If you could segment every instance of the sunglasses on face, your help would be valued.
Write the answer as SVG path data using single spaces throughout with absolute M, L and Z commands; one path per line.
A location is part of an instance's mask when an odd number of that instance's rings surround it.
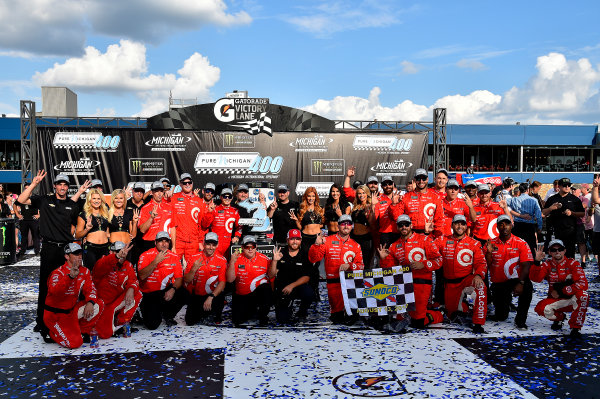
M 560 252 L 564 251 L 566 249 L 563 247 L 554 247 L 549 249 L 549 253 Z
M 288 192 L 287 190 L 282 190 L 277 192 L 279 193 L 277 194 L 284 194 Z
M 382 187 L 388 186 L 392 186 L 393 184 L 393 182 L 383 182 L 381 183 Z
M 422 176 L 418 176 L 413 180 L 418 181 L 424 181 L 428 180 L 428 177 Z
M 243 248 L 247 250 L 251 249 L 255 249 L 256 247 L 256 245 L 248 244 L 250 245 L 244 245 Z
M 339 223 L 339 226 L 351 226 L 352 224 L 352 222 L 346 221 Z
M 397 223 L 397 226 L 401 228 L 404 227 L 408 227 L 412 224 L 409 222 L 399 222 L 401 223 Z
M 448 190 L 459 190 L 459 188 L 454 186 L 450 186 L 452 187 L 447 187 Z
M 226 195 L 222 195 L 221 198 L 224 199 L 231 199 L 232 197 L 232 195 L 228 194 L 224 194 Z
M 205 189 L 204 192 L 207 193 L 214 194 L 214 190 L 210 189 Z
M 180 183 L 183 185 L 189 185 L 194 184 L 190 181 L 185 181 Z
M 453 224 L 458 224 L 466 226 L 467 224 L 466 222 L 462 221 L 455 221 L 457 222 L 453 222 Z
M 248 193 L 248 190 L 238 190 L 238 193 Z

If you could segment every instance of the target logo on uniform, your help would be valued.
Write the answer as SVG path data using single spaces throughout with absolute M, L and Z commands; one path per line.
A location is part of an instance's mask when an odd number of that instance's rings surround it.
M 519 257 L 515 257 L 510 259 L 504 264 L 504 272 L 506 277 L 510 279 L 517 278 L 519 277 L 518 273 Z
M 473 253 L 474 252 L 469 249 L 463 249 L 458 252 L 457 257 L 457 262 L 462 266 L 469 267 L 472 263 L 473 257 Z
M 218 280 L 218 276 L 212 276 L 208 278 L 205 284 L 205 288 L 206 294 L 210 294 L 213 293 L 213 292 L 216 287 L 218 283 L 217 278 Z
M 409 252 L 408 256 L 408 260 L 411 262 L 419 262 L 424 260 L 425 258 L 425 252 L 423 248 L 414 248 Z
M 225 228 L 228 233 L 232 233 L 234 224 L 235 222 L 235 218 L 231 217 L 233 218 L 229 218 L 225 223 Z
M 356 255 L 355 252 L 351 251 L 347 251 L 343 256 L 342 258 L 344 262 L 350 264 L 354 259 Z
M 499 232 L 497 226 L 497 218 L 495 218 L 489 223 L 488 228 L 488 233 L 489 237 L 493 239 L 498 237 L 499 236 Z
M 171 223 L 171 219 L 169 219 L 171 218 L 167 219 L 164 225 L 163 230 L 164 231 L 168 232 L 169 231 L 170 223 Z
M 250 285 L 250 288 L 251 292 L 254 292 L 256 288 L 260 285 L 268 282 L 267 277 L 266 279 L 266 274 L 263 274 L 253 279 Z
M 196 207 L 194 207 L 191 211 L 191 216 L 195 223 L 198 223 L 198 219 L 200 211 L 200 208 Z
M 174 275 L 174 273 L 171 273 L 165 277 L 161 282 L 161 290 L 164 290 L 171 281 L 171 280 Z
M 433 217 L 434 214 L 436 209 L 436 204 L 432 203 L 428 203 L 423 209 L 423 210 L 425 217 L 429 218 Z

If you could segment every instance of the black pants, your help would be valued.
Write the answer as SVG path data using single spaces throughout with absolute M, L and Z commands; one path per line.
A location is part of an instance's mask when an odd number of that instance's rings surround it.
M 492 299 L 495 309 L 495 319 L 499 321 L 505 320 L 508 318 L 510 307 L 512 300 L 512 293 L 515 286 L 520 283 L 518 279 L 513 279 L 500 283 L 492 283 L 491 286 Z M 526 279 L 524 284 L 523 291 L 518 298 L 518 302 L 517 313 L 515 319 L 515 324 L 522 325 L 526 323 L 527 315 L 532 300 L 533 290 L 533 286 L 530 280 Z
M 275 293 L 275 308 L 277 321 L 284 324 L 290 322 L 293 311 L 293 300 L 298 299 L 300 300 L 300 305 L 298 313 L 302 314 L 306 314 L 310 306 L 315 299 L 315 294 L 312 288 L 306 283 L 295 287 L 289 295 L 284 295 L 279 289 Z
M 365 269 L 369 269 L 371 265 L 371 260 L 373 253 L 373 242 L 372 235 L 369 233 L 361 235 L 356 235 L 352 232 L 350 235 L 352 239 L 356 241 L 360 245 Z
M 165 292 L 170 289 L 170 287 L 163 290 L 144 293 L 140 308 L 144 325 L 150 330 L 154 330 L 159 327 L 163 319 L 168 320 L 173 319 L 182 308 L 186 301 L 186 292 L 184 288 L 177 289 L 173 297 L 170 301 L 165 301 L 164 296 Z
M 185 316 L 186 325 L 190 326 L 196 324 L 202 319 L 212 315 L 215 321 L 219 323 L 222 319 L 222 315 L 225 299 L 224 293 L 223 292 L 213 298 L 210 311 L 204 311 L 204 304 L 209 295 L 196 295 L 192 294 L 188 296 L 187 308 Z
M 400 238 L 400 234 L 398 233 L 381 233 L 380 236 L 380 245 L 384 245 L 388 248 L 396 241 Z
M 234 325 L 238 325 L 247 321 L 256 313 L 259 321 L 264 322 L 268 321 L 268 315 L 273 299 L 273 293 L 270 284 L 265 283 L 258 286 L 252 293 L 245 295 L 234 294 L 232 298 L 232 318 Z
M 37 327 L 41 329 L 42 332 L 47 332 L 48 330 L 45 326 L 43 320 L 44 306 L 48 290 L 48 279 L 51 273 L 65 263 L 64 249 L 65 243 L 55 244 L 46 241 L 43 244 L 40 254 L 39 292 L 38 297 L 37 312 L 36 319 Z
M 128 261 L 130 261 L 137 271 L 137 265 L 140 256 L 143 252 L 144 244 L 143 240 L 137 236 L 133 240 L 133 246 L 129 252 L 127 258 Z M 156 244 L 153 242 L 149 241 L 148 243 Z M 142 234 L 139 231 L 138 234 Z
M 36 255 L 40 253 L 40 246 L 39 225 L 39 221 L 34 219 L 32 220 L 26 220 L 24 219 L 19 221 L 19 227 L 21 234 L 21 246 L 20 250 L 19 255 L 23 255 L 27 249 L 28 245 L 28 240 L 29 232 L 31 232 L 34 247 L 34 251 Z
M 529 246 L 533 256 L 535 256 L 536 246 L 536 238 L 537 224 L 533 223 L 519 222 L 515 222 L 513 227 L 512 234 L 526 241 Z
M 309 285 L 311 286 L 316 295 L 318 295 L 319 279 L 320 278 L 319 273 L 319 266 L 320 262 L 318 262 L 313 264 L 313 266 L 311 269 Z M 316 242 L 317 234 L 311 235 L 302 233 L 302 240 L 301 244 L 303 248 L 310 250 L 310 247 Z
M 439 304 L 445 304 L 445 280 L 443 270 L 443 268 L 438 268 L 440 269 L 435 270 L 435 277 L 434 298 L 434 302 L 437 302 Z
M 109 243 L 101 244 L 85 243 L 83 246 L 83 265 L 91 271 L 98 260 L 109 253 Z

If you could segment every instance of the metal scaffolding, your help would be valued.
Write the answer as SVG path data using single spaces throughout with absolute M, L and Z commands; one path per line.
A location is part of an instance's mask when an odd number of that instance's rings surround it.
M 37 136 L 36 117 L 35 102 L 26 100 L 20 100 L 20 122 L 21 144 L 21 159 L 22 163 L 21 174 L 21 184 L 24 184 L 25 182 L 33 177 L 37 170 L 36 141 Z
M 434 111 L 433 136 L 433 170 L 434 172 L 441 168 L 448 169 L 447 160 L 447 152 L 446 129 L 446 108 L 435 108 Z

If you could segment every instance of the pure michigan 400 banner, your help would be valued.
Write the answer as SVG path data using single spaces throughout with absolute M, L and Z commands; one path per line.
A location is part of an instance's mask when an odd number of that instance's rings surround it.
M 354 308 L 360 316 L 381 316 L 398 314 L 415 310 L 415 302 L 412 272 L 408 266 L 396 266 L 391 268 L 340 272 L 340 279 L 346 312 L 350 315 Z

